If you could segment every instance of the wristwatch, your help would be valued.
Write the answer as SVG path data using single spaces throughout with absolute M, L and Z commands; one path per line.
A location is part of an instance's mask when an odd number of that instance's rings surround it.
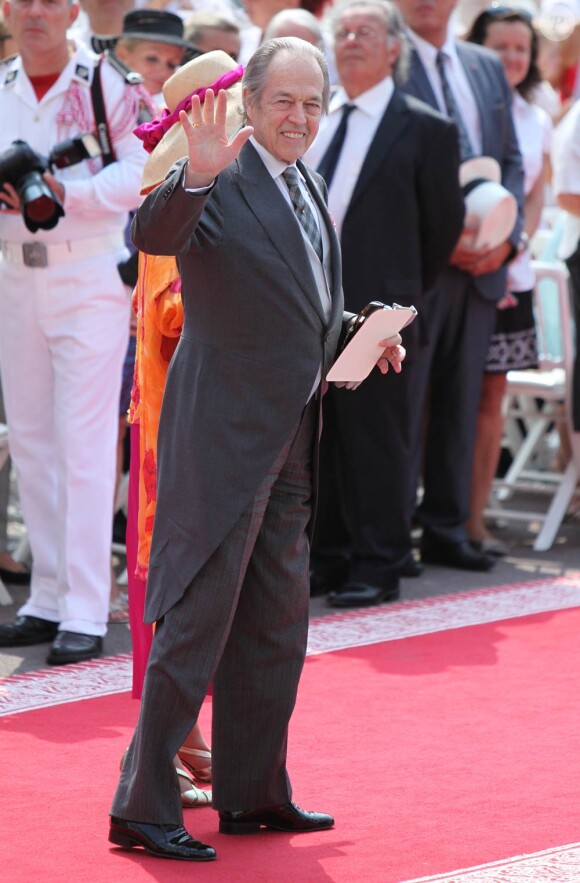
M 520 254 L 525 251 L 529 248 L 530 239 L 528 235 L 525 231 L 521 231 L 520 238 L 517 248 L 517 254 Z

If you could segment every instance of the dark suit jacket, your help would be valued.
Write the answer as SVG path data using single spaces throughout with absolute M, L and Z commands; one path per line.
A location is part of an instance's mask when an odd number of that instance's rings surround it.
M 396 89 L 371 143 L 350 201 L 342 226 L 343 283 L 347 310 L 358 311 L 371 299 L 419 306 L 421 294 L 431 286 L 448 261 L 462 228 L 464 213 L 464 203 L 458 180 L 459 159 L 456 128 L 448 119 L 431 108 Z
M 523 168 L 511 112 L 511 93 L 505 77 L 502 64 L 495 53 L 471 43 L 456 43 L 457 53 L 464 68 L 478 106 L 482 133 L 482 154 L 493 157 L 499 162 L 502 172 L 502 183 L 518 200 L 519 210 L 518 219 L 510 238 L 512 245 L 517 246 L 523 225 Z M 412 50 L 409 76 L 402 88 L 408 94 L 413 95 L 434 107 L 438 106 L 426 73 L 416 52 Z M 488 300 L 499 300 L 505 293 L 506 268 L 502 267 L 495 272 L 474 278 L 474 283 L 481 296 Z
M 303 412 L 321 363 L 325 374 L 334 357 L 343 319 L 339 246 L 323 198 L 323 179 L 299 165 L 328 228 L 331 244 L 332 276 L 332 315 L 326 324 L 302 235 L 293 213 L 252 145 L 246 143 L 237 161 L 221 173 L 210 193 L 203 197 L 185 192 L 180 182 L 184 160 L 177 164 L 163 184 L 150 194 L 138 211 L 132 230 L 136 247 L 150 254 L 176 254 L 181 275 L 185 317 L 182 336 L 169 370 L 159 430 L 158 498 L 149 572 L 146 621 L 156 621 L 172 606 L 239 519 Z
M 419 351 L 419 332 L 424 320 L 422 297 L 446 265 L 463 226 L 464 202 L 459 183 L 459 156 L 456 127 L 447 118 L 396 88 L 370 145 L 344 218 L 341 234 L 345 303 L 348 310 L 358 311 L 371 299 L 417 306 L 420 318 L 401 333 L 408 355 L 401 374 L 373 372 L 354 394 L 331 387 L 322 407 L 326 426 L 321 440 L 319 517 L 313 545 L 314 561 L 324 567 L 324 557 L 338 554 L 352 555 L 349 580 L 387 587 L 410 548 L 410 410 L 414 398 L 413 367 Z

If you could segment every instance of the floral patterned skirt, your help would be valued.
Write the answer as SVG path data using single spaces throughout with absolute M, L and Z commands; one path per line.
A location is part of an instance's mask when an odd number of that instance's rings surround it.
M 537 339 L 533 309 L 532 291 L 512 292 L 513 297 L 517 300 L 517 305 L 497 310 L 496 324 L 489 346 L 485 369 L 485 373 L 505 373 L 510 370 L 519 370 L 538 367 Z

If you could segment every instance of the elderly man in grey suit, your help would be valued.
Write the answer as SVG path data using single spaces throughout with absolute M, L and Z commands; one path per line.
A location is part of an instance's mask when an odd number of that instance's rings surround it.
M 215 859 L 215 850 L 193 839 L 183 827 L 180 792 L 172 760 L 197 716 L 209 684 L 213 680 L 213 801 L 222 834 L 256 833 L 263 827 L 294 833 L 327 829 L 335 823 L 330 815 L 307 812 L 294 805 L 286 765 L 287 732 L 306 651 L 309 597 L 308 562 L 321 381 L 333 360 L 344 321 L 339 249 L 327 208 L 323 181 L 299 161 L 318 131 L 319 120 L 328 103 L 328 76 L 323 56 L 316 48 L 292 37 L 266 42 L 250 60 L 242 84 L 248 124 L 229 144 L 225 134 L 226 96 L 208 91 L 202 108 L 196 95 L 192 101 L 192 123 L 181 113 L 190 153 L 145 201 L 134 221 L 134 242 L 146 253 L 178 255 L 185 310 L 183 334 L 170 368 L 160 424 L 157 510 L 150 565 L 146 618 L 158 622 L 149 661 L 139 721 L 113 803 L 109 840 L 125 848 L 140 846 L 159 857 L 201 861 Z M 389 361 L 397 371 L 404 353 L 398 335 L 385 343 L 377 366 L 385 374 Z
M 469 545 L 465 524 L 469 516 L 471 474 L 477 412 L 486 355 L 495 320 L 496 305 L 505 293 L 506 265 L 517 252 L 523 224 L 523 169 L 511 113 L 511 94 L 498 56 L 481 47 L 455 41 L 450 19 L 456 0 L 395 0 L 407 23 L 412 50 L 410 74 L 402 90 L 446 113 L 457 125 L 462 161 L 477 155 L 492 156 L 500 165 L 503 184 L 518 200 L 519 216 L 511 236 L 494 248 L 474 247 L 473 230 L 466 229 L 452 255 L 449 264 L 421 304 L 426 337 L 415 387 L 413 439 L 418 442 L 422 437 L 419 427 L 428 395 L 429 413 L 425 435 L 423 475 L 424 495 L 418 514 L 423 529 L 422 560 L 465 569 L 485 571 L 492 567 L 495 560 Z M 414 459 L 417 472 L 420 456 L 418 443 Z

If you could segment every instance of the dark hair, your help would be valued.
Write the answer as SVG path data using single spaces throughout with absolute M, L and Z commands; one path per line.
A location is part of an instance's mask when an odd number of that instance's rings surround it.
M 527 101 L 531 92 L 543 79 L 537 63 L 538 53 L 538 34 L 534 27 L 531 15 L 526 11 L 515 7 L 501 6 L 491 6 L 476 18 L 464 39 L 469 42 L 484 45 L 490 25 L 496 22 L 523 23 L 529 28 L 531 35 L 531 51 L 529 67 L 525 79 L 515 88 Z

